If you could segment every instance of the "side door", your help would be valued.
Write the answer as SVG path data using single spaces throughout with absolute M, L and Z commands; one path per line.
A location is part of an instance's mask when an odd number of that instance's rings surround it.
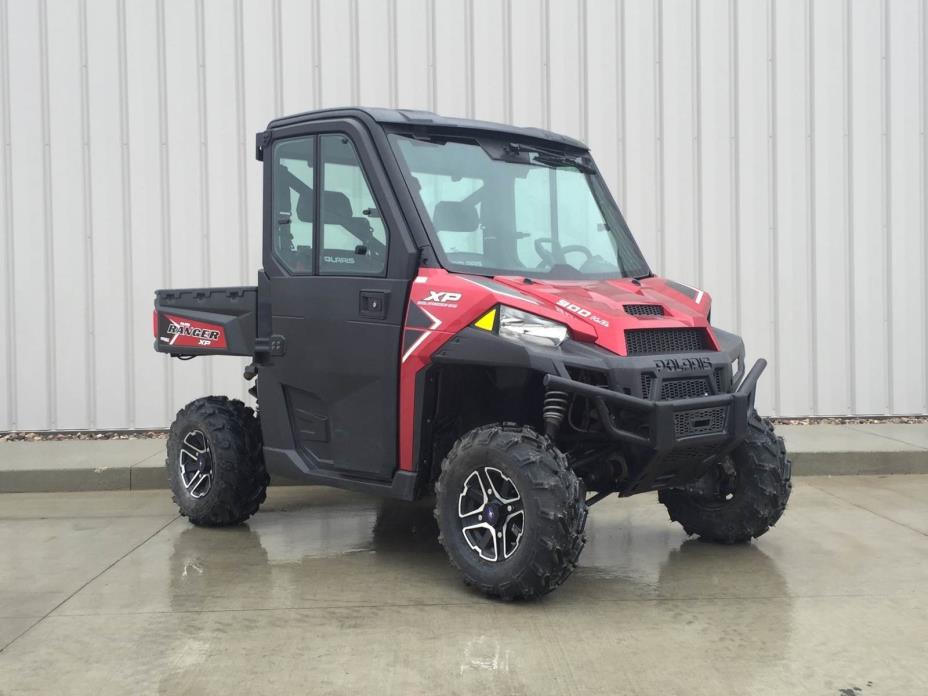
M 361 127 L 348 123 L 302 125 L 299 134 L 275 139 L 264 158 L 266 207 L 265 268 L 259 293 L 270 300 L 272 355 L 259 373 L 259 395 L 266 449 L 290 450 L 289 458 L 306 473 L 387 481 L 397 468 L 397 423 L 399 356 L 405 305 L 411 280 L 402 219 L 368 137 Z

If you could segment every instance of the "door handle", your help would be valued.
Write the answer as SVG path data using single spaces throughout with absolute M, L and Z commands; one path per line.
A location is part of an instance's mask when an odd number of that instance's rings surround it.
M 389 293 L 385 291 L 373 290 L 362 290 L 360 293 L 360 301 L 359 312 L 360 316 L 367 318 L 382 319 L 386 319 L 387 302 Z

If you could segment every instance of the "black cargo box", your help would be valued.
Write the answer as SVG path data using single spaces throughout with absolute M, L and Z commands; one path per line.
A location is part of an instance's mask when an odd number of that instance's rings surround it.
M 156 351 L 178 355 L 196 355 L 215 354 L 253 356 L 256 331 L 257 288 L 253 286 L 220 288 L 164 289 L 155 291 L 155 312 L 154 321 L 155 347 Z

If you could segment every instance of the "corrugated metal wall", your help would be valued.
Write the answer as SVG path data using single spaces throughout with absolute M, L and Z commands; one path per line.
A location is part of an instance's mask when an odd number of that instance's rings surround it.
M 259 264 L 260 167 L 253 159 L 253 135 L 274 116 L 324 106 L 351 104 L 392 105 L 548 127 L 588 141 L 657 272 L 711 291 L 714 323 L 744 334 L 750 353 L 771 360 L 758 405 L 770 414 L 904 414 L 928 412 L 928 288 L 926 110 L 926 0 L 586 0 L 156 0 L 0 0 L 0 278 L 0 429 L 163 427 L 186 400 L 211 391 L 244 394 L 236 358 L 173 362 L 151 352 L 151 299 L 153 287 L 251 283 Z

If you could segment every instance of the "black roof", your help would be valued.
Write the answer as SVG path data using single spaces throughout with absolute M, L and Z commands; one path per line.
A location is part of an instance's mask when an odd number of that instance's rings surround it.
M 318 110 L 305 112 L 272 120 L 268 125 L 268 129 L 297 124 L 303 122 L 338 116 L 353 116 L 364 115 L 377 122 L 383 124 L 415 126 L 415 125 L 446 129 L 460 129 L 501 133 L 522 138 L 529 138 L 554 142 L 571 147 L 587 150 L 587 146 L 580 141 L 570 137 L 542 129 L 530 127 L 522 127 L 486 121 L 441 116 L 432 112 L 415 110 L 361 107 L 344 107 Z

